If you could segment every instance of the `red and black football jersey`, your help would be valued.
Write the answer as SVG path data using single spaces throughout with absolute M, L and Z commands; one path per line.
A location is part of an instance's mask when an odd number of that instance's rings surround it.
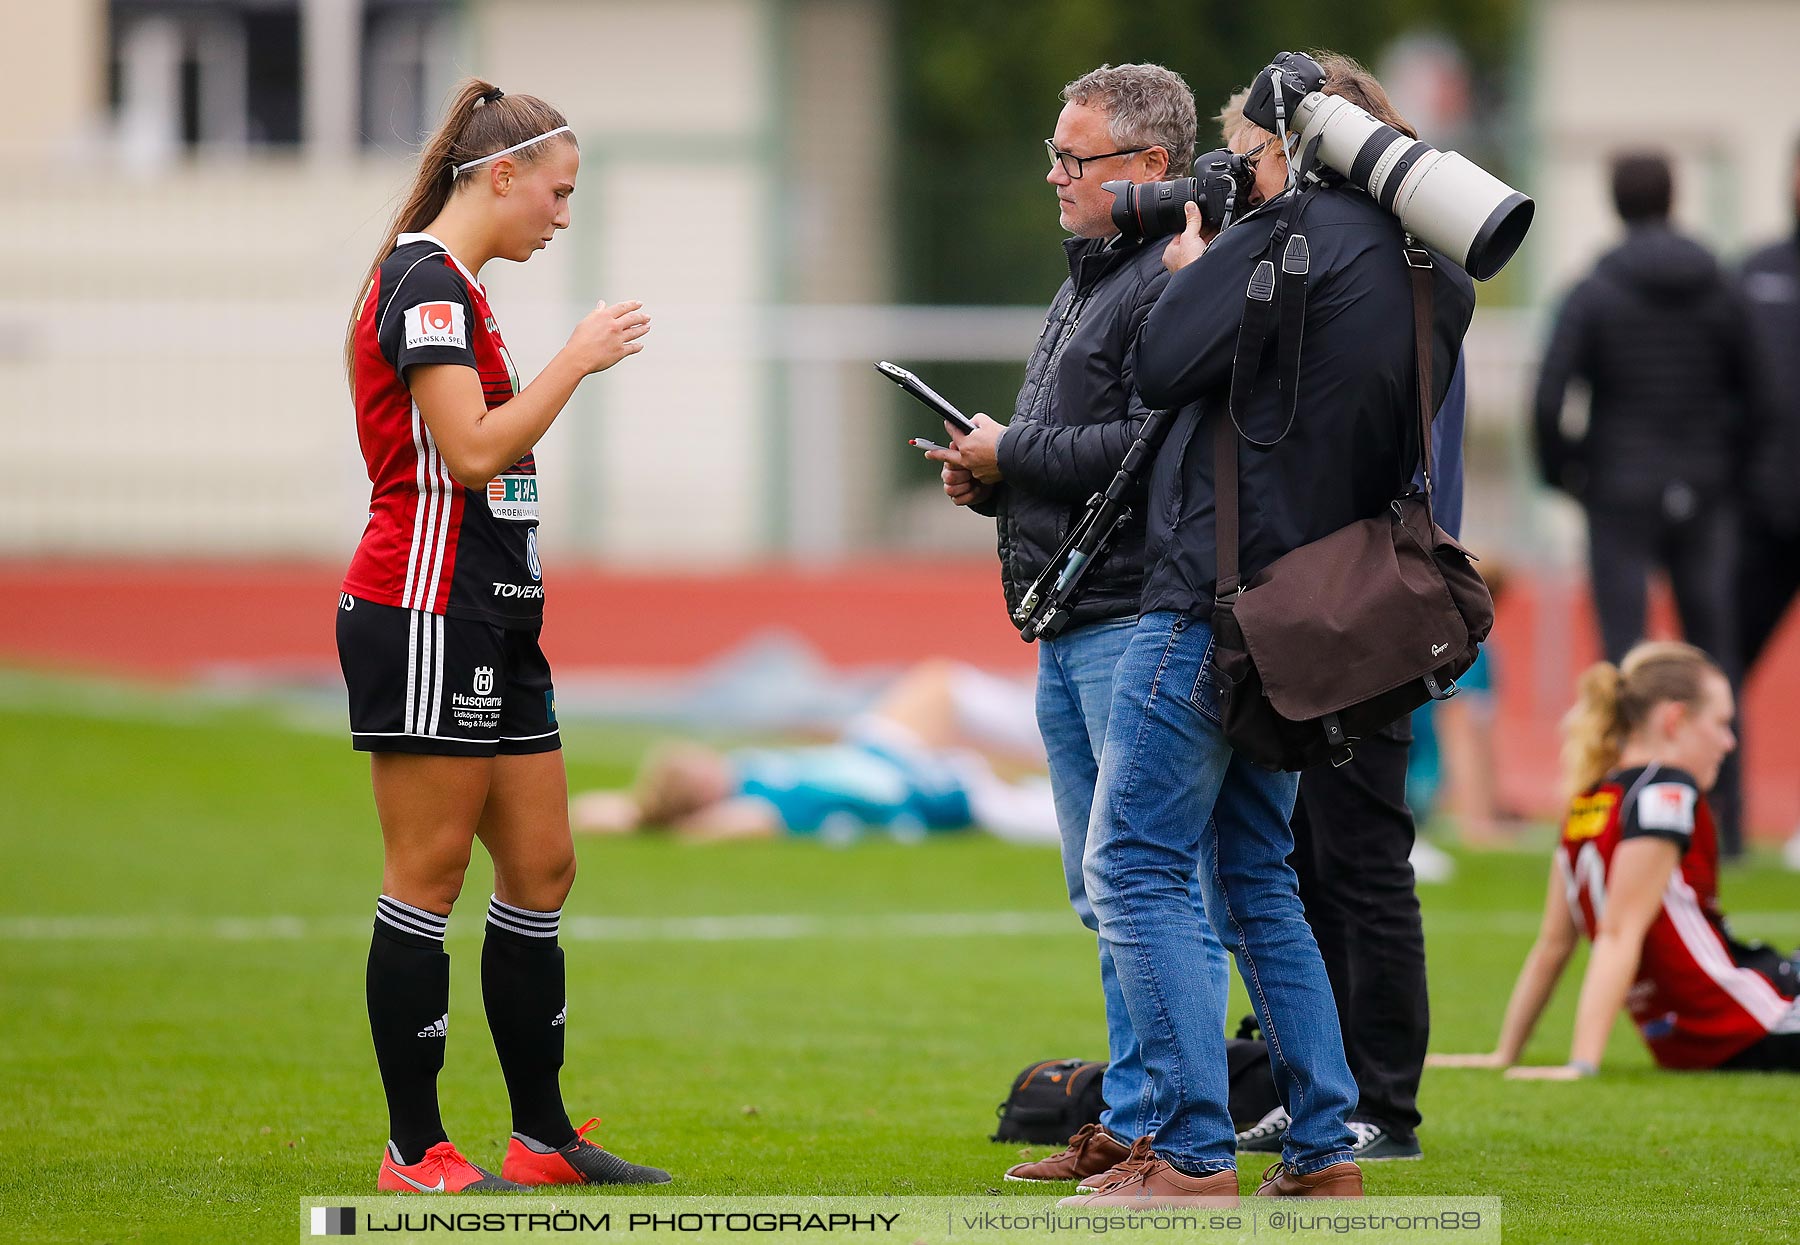
M 1667 883 L 1658 914 L 1645 936 L 1637 977 L 1627 997 L 1627 1008 L 1658 1064 L 1668 1068 L 1711 1068 L 1736 1055 L 1785 1022 L 1795 1004 L 1783 998 L 1765 976 L 1734 963 L 1717 894 L 1717 851 L 1713 818 L 1694 780 L 1685 771 L 1654 765 L 1617 771 L 1574 800 L 1564 823 L 1558 858 L 1574 920 L 1591 940 L 1605 910 L 1607 881 L 1613 855 L 1621 841 L 1644 836 L 1664 838 L 1681 849 L 1680 863 Z
M 369 521 L 342 586 L 345 593 L 389 605 L 510 626 L 538 626 L 542 618 L 543 588 L 537 545 L 539 502 L 534 457 L 528 454 L 477 492 L 455 482 L 406 384 L 407 369 L 418 364 L 457 364 L 477 371 L 488 409 L 503 405 L 518 392 L 518 379 L 483 288 L 437 239 L 425 234 L 404 234 L 370 281 L 354 331 L 355 372 L 354 395 L 359 438 L 372 486 Z

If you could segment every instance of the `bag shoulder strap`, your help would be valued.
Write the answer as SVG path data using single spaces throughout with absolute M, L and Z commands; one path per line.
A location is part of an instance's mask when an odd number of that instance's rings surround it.
M 1415 245 L 1408 245 L 1404 252 L 1410 275 L 1414 332 L 1416 386 L 1423 488 L 1428 523 L 1432 523 L 1433 490 L 1432 426 L 1434 422 L 1432 328 L 1434 296 L 1434 266 L 1428 251 Z

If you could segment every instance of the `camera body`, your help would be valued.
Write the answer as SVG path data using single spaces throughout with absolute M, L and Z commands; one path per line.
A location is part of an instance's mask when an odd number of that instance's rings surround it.
M 1533 201 L 1455 152 L 1444 152 L 1401 133 L 1343 97 L 1322 93 L 1325 74 L 1316 61 L 1302 53 L 1282 52 L 1255 78 L 1244 106 L 1244 117 L 1265 130 L 1295 134 L 1300 142 L 1290 159 L 1316 138 L 1318 159 L 1393 213 L 1416 239 L 1452 258 L 1479 281 L 1492 277 L 1508 262 L 1523 240 L 1534 213 Z
M 1214 232 L 1227 226 L 1247 199 L 1252 173 L 1246 158 L 1223 148 L 1203 154 L 1195 161 L 1194 176 L 1167 181 L 1139 183 L 1116 179 L 1102 184 L 1114 197 L 1110 217 L 1124 239 L 1134 243 L 1178 232 L 1185 228 L 1185 205 L 1190 201 L 1199 205 L 1205 227 Z

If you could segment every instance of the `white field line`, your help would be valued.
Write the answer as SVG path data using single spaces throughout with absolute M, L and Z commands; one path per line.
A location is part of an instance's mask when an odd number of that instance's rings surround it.
M 954 912 L 839 916 L 764 914 L 653 918 L 576 916 L 563 919 L 561 937 L 573 942 L 668 943 L 713 943 L 914 938 L 923 939 L 1057 936 L 1083 934 L 1071 914 L 1036 912 Z M 373 917 L 304 918 L 295 916 L 237 917 L 76 915 L 0 917 L 0 942 L 100 942 L 179 941 L 260 942 L 367 938 Z M 1444 913 L 1425 917 L 1426 932 L 1438 936 L 1529 936 L 1537 929 L 1539 914 L 1522 909 L 1479 913 Z M 1800 931 L 1800 911 L 1736 913 L 1733 920 L 1740 928 Z M 456 920 L 451 938 L 472 938 L 480 931 L 479 917 Z

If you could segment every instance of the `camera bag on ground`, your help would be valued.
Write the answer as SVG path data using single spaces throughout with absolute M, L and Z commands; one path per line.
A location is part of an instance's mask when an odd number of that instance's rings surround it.
M 1038 1062 L 1025 1068 L 1015 1079 L 1009 1096 L 997 1109 L 999 1124 L 990 1139 L 999 1142 L 1025 1142 L 1035 1144 L 1062 1144 L 1086 1124 L 1098 1122 L 1104 1108 L 1103 1083 L 1107 1062 L 1067 1059 Z
M 997 1109 L 999 1124 L 990 1139 L 997 1142 L 1025 1142 L 1035 1144 L 1063 1144 L 1085 1125 L 1098 1122 L 1104 1108 L 1103 1083 L 1107 1062 L 1067 1059 L 1029 1064 L 1014 1080 L 1009 1096 Z M 1280 1104 L 1265 1040 L 1261 1039 L 1254 1016 L 1244 1017 L 1234 1038 L 1226 1041 L 1229 1088 L 1229 1110 L 1235 1126 L 1239 1131 L 1253 1126 Z
M 1228 1105 L 1234 1128 L 1241 1132 L 1257 1125 L 1273 1110 L 1282 1105 L 1275 1082 L 1266 1041 L 1261 1038 L 1255 1018 L 1247 1015 L 1241 1022 L 1235 1038 L 1226 1040 L 1226 1048 L 1229 1082 Z
M 1285 237 L 1297 205 L 1291 202 L 1271 237 L 1270 256 L 1280 255 L 1279 311 L 1274 258 L 1262 258 L 1250 282 L 1227 408 L 1214 417 L 1217 567 L 1211 663 L 1221 690 L 1222 728 L 1234 749 L 1260 767 L 1296 771 L 1327 761 L 1343 764 L 1355 744 L 1430 700 L 1452 696 L 1494 623 L 1491 597 L 1468 552 L 1432 520 L 1432 259 L 1425 249 L 1409 245 L 1404 252 L 1411 277 L 1423 489 L 1397 498 L 1383 514 L 1354 523 L 1277 558 L 1243 585 L 1239 573 L 1238 413 L 1255 381 L 1264 346 L 1279 314 L 1278 367 L 1293 426 L 1309 257 L 1304 234 Z

